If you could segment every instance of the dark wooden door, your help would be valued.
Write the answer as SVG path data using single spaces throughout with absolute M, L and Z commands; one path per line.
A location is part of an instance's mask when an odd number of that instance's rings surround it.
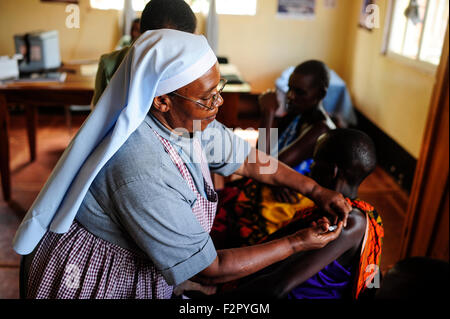
M 417 166 L 411 195 L 408 207 L 407 216 L 403 231 L 401 255 L 401 259 L 414 256 L 425 256 L 449 261 L 449 41 L 448 27 L 447 31 L 440 64 L 437 72 L 433 95 L 431 101 L 429 114 L 422 147 Z

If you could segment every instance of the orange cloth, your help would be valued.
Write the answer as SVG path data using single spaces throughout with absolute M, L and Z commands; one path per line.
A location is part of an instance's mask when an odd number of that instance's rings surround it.
M 384 230 L 381 218 L 372 205 L 360 200 L 354 200 L 352 201 L 348 200 L 352 207 L 357 208 L 366 213 L 367 219 L 365 238 L 362 246 L 360 260 L 355 279 L 354 298 L 358 299 L 361 293 L 367 289 L 367 284 L 371 282 L 375 275 L 380 275 L 379 271 L 381 256 L 383 239 L 384 235 Z

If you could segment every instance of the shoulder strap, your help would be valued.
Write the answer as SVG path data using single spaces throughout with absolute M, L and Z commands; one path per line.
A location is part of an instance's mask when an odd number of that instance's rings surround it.
M 156 136 L 157 136 L 161 143 L 173 162 L 177 167 L 179 171 L 182 176 L 187 182 L 189 186 L 194 193 L 196 192 L 195 185 L 192 177 L 185 164 L 178 153 L 168 140 L 167 140 L 162 137 L 152 128 L 152 130 Z

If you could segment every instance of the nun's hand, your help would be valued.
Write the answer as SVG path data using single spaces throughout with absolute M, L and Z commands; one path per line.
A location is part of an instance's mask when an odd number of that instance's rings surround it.
M 293 239 L 301 242 L 300 247 L 302 248 L 298 251 L 306 251 L 318 249 L 325 247 L 329 243 L 334 240 L 338 238 L 342 231 L 343 227 L 343 222 L 341 221 L 337 224 L 337 228 L 335 231 L 331 232 L 328 231 L 329 223 L 325 221 L 312 222 L 311 227 L 303 229 L 293 234 Z
M 337 224 L 338 220 L 342 220 L 344 227 L 346 227 L 349 214 L 351 212 L 352 208 L 343 195 L 335 191 L 330 190 L 322 187 L 318 185 L 314 190 L 311 195 L 311 199 L 321 208 L 328 213 L 334 218 L 333 225 Z

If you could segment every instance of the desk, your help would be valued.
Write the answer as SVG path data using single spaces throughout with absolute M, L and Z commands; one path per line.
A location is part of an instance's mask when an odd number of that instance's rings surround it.
M 227 127 L 234 128 L 238 126 L 238 118 L 240 97 L 241 93 L 250 93 L 251 89 L 250 85 L 243 81 L 243 84 L 236 84 L 228 83 L 225 87 L 222 96 L 224 100 L 224 103 L 221 107 L 218 113 L 217 118 L 218 121 L 226 125 Z M 220 64 L 219 67 L 221 76 L 225 76 L 229 75 L 234 76 L 242 80 L 242 77 L 237 67 L 231 64 Z
M 11 198 L 11 182 L 8 126 L 9 118 L 7 104 L 22 104 L 25 108 L 30 155 L 30 161 L 36 160 L 36 149 L 37 107 L 40 105 L 53 105 L 57 106 L 74 105 L 90 105 L 93 94 L 95 81 L 93 76 L 83 76 L 80 71 L 81 67 L 79 65 L 74 74 L 69 73 L 64 83 L 42 83 L 38 82 L 32 83 L 17 82 L 17 83 L 0 84 L 0 173 L 4 200 L 8 202 Z M 224 124 L 229 127 L 237 127 L 238 106 L 240 93 L 251 91 L 247 83 L 243 85 L 227 85 L 226 89 L 223 94 L 224 104 L 221 108 L 217 118 Z
M 37 118 L 37 107 L 40 105 L 51 105 L 60 106 L 76 104 L 85 105 L 89 105 L 93 95 L 94 77 L 82 76 L 78 73 L 68 75 L 66 81 L 62 83 L 42 82 L 21 82 L 4 84 L 0 84 L 0 172 L 4 199 L 7 201 L 11 199 L 10 159 L 8 127 L 9 117 L 7 106 L 12 103 L 24 105 L 25 108 L 30 155 L 30 161 L 36 160 L 36 140 Z

